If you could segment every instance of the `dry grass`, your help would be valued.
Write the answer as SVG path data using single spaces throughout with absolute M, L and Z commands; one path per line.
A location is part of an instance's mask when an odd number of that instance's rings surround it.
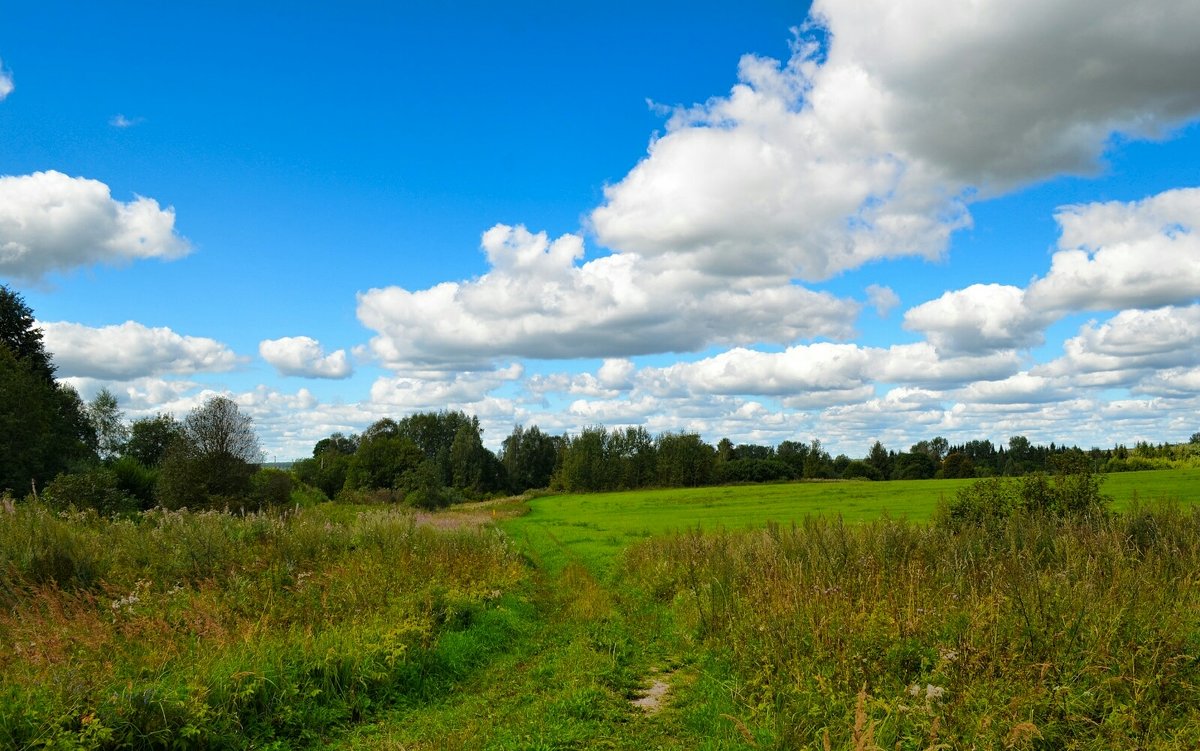
M 811 519 L 797 525 L 735 534 L 683 534 L 638 545 L 627 556 L 625 573 L 645 591 L 672 605 L 699 637 L 732 661 L 742 682 L 737 688 L 756 728 L 770 728 L 778 748 L 821 747 L 828 732 L 835 748 L 1007 747 L 1174 748 L 1200 744 L 1200 572 L 1200 514 L 1167 507 L 1076 523 L 1018 515 L 997 531 L 965 530 L 960 533 L 888 520 L 853 526 L 834 520 Z

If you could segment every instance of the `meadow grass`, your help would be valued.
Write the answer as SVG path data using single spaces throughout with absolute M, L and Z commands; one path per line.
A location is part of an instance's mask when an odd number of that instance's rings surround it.
M 775 484 L 644 490 L 598 494 L 565 494 L 538 498 L 529 503 L 529 513 L 504 524 L 505 530 L 521 543 L 538 548 L 547 560 L 560 566 L 565 559 L 557 550 L 568 550 L 599 573 L 607 571 L 628 545 L 651 536 L 699 528 L 707 530 L 759 528 L 770 522 L 788 523 L 816 516 L 839 517 L 848 522 L 869 521 L 884 515 L 914 521 L 929 521 L 941 501 L 952 499 L 957 491 L 975 481 L 971 480 L 878 481 L 809 481 Z M 1113 498 L 1113 509 L 1123 509 L 1140 500 L 1168 499 L 1186 504 L 1200 503 L 1200 469 L 1182 469 L 1105 475 L 1101 491 Z
M 385 509 L 360 514 L 345 524 L 323 516 L 319 508 L 282 516 L 158 511 L 134 519 L 108 520 L 92 514 L 54 513 L 42 507 L 20 505 L 0 517 L 0 748 L 242 748 L 315 743 L 333 729 L 372 713 L 378 705 L 426 701 L 509 645 L 520 624 L 513 593 L 526 578 L 526 568 L 504 538 L 489 530 L 449 532 L 417 527 L 408 513 Z
M 1200 494 L 1200 472 L 1177 470 L 1109 476 L 1103 489 L 1123 512 L 1088 525 L 1017 516 L 1001 533 L 955 533 L 926 521 L 965 481 L 823 482 L 515 499 L 429 515 L 384 507 L 325 505 L 282 515 L 162 512 L 117 521 L 23 505 L 0 509 L 0 748 L 107 748 L 555 749 L 932 748 L 1168 748 L 1200 746 L 1200 601 L 1200 520 L 1187 506 Z M 654 675 L 671 684 L 663 711 L 650 715 L 630 705 Z M 1178 505 L 1149 508 L 1141 499 L 1174 498 Z
M 959 531 L 886 519 L 853 524 L 825 517 L 741 532 L 683 533 L 647 541 L 628 551 L 620 576 L 626 585 L 670 606 L 709 650 L 730 666 L 742 719 L 760 747 L 782 749 L 823 748 L 887 749 L 978 748 L 1178 749 L 1200 745 L 1200 509 L 1133 506 L 1124 513 L 1073 521 L 1016 514 L 999 529 Z

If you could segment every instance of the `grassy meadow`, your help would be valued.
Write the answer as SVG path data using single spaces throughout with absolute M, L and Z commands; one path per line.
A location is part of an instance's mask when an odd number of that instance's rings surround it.
M 788 523 L 814 516 L 838 516 L 850 523 L 887 517 L 927 522 L 933 515 L 940 501 L 952 499 L 957 491 L 974 480 L 917 480 L 882 482 L 858 481 L 803 482 L 634 491 L 599 494 L 559 495 L 531 503 L 529 513 L 504 526 L 511 535 L 541 549 L 553 561 L 565 561 L 562 550 L 570 550 L 572 556 L 585 558 L 597 570 L 605 569 L 630 544 L 647 537 L 699 528 L 709 531 L 760 528 L 770 522 Z M 1113 498 L 1113 508 L 1120 510 L 1137 501 L 1172 500 L 1187 504 L 1200 503 L 1200 469 L 1105 474 L 1102 491 Z
M 513 499 L 426 513 L 383 506 L 321 505 L 272 516 L 157 511 L 117 520 L 17 504 L 0 507 L 0 747 L 76 749 L 330 748 L 345 751 L 431 749 L 680 749 L 1180 748 L 1200 746 L 1200 518 L 1200 471 L 1177 470 L 1107 476 L 1104 486 L 1119 514 L 1070 520 L 1018 514 L 995 528 L 955 530 L 933 521 L 939 501 L 951 498 L 966 481 L 821 482 Z M 647 709 L 632 702 L 662 693 Z

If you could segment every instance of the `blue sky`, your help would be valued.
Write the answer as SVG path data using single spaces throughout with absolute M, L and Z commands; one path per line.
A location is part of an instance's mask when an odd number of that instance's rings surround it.
M 1200 428 L 1200 124 L 1200 11 L 1194 2 L 983 2 L 947 10 L 941 3 L 829 0 L 809 9 L 798 3 L 451 3 L 411 10 L 388 3 L 293 4 L 285 16 L 265 4 L 9 3 L 0 30 L 0 279 L 23 294 L 43 326 L 61 373 L 87 397 L 108 386 L 131 418 L 166 411 L 182 415 L 212 393 L 229 394 L 254 418 L 268 455 L 300 457 L 330 431 L 358 432 L 377 418 L 446 407 L 479 414 L 493 447 L 518 423 L 571 432 L 587 424 L 635 425 L 764 443 L 819 438 L 833 451 L 861 457 L 876 438 L 898 450 L 932 435 L 1003 442 L 1013 434 L 1084 445 L 1183 440 Z

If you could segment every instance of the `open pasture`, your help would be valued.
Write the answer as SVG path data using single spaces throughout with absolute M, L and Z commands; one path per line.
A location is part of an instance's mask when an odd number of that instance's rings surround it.
M 533 500 L 529 513 L 504 525 L 511 534 L 535 546 L 550 560 L 579 560 L 601 572 L 632 542 L 656 535 L 700 527 L 704 530 L 758 528 L 769 522 L 789 523 L 811 516 L 837 516 L 852 522 L 873 520 L 885 515 L 915 521 L 929 520 L 941 499 L 951 499 L 958 490 L 975 480 L 920 480 L 880 482 L 860 481 L 828 481 L 631 491 L 600 494 L 565 494 Z M 1200 469 L 1181 469 L 1105 475 L 1101 491 L 1113 497 L 1116 511 L 1127 507 L 1136 499 L 1146 502 L 1169 500 L 1187 504 L 1200 503 Z

